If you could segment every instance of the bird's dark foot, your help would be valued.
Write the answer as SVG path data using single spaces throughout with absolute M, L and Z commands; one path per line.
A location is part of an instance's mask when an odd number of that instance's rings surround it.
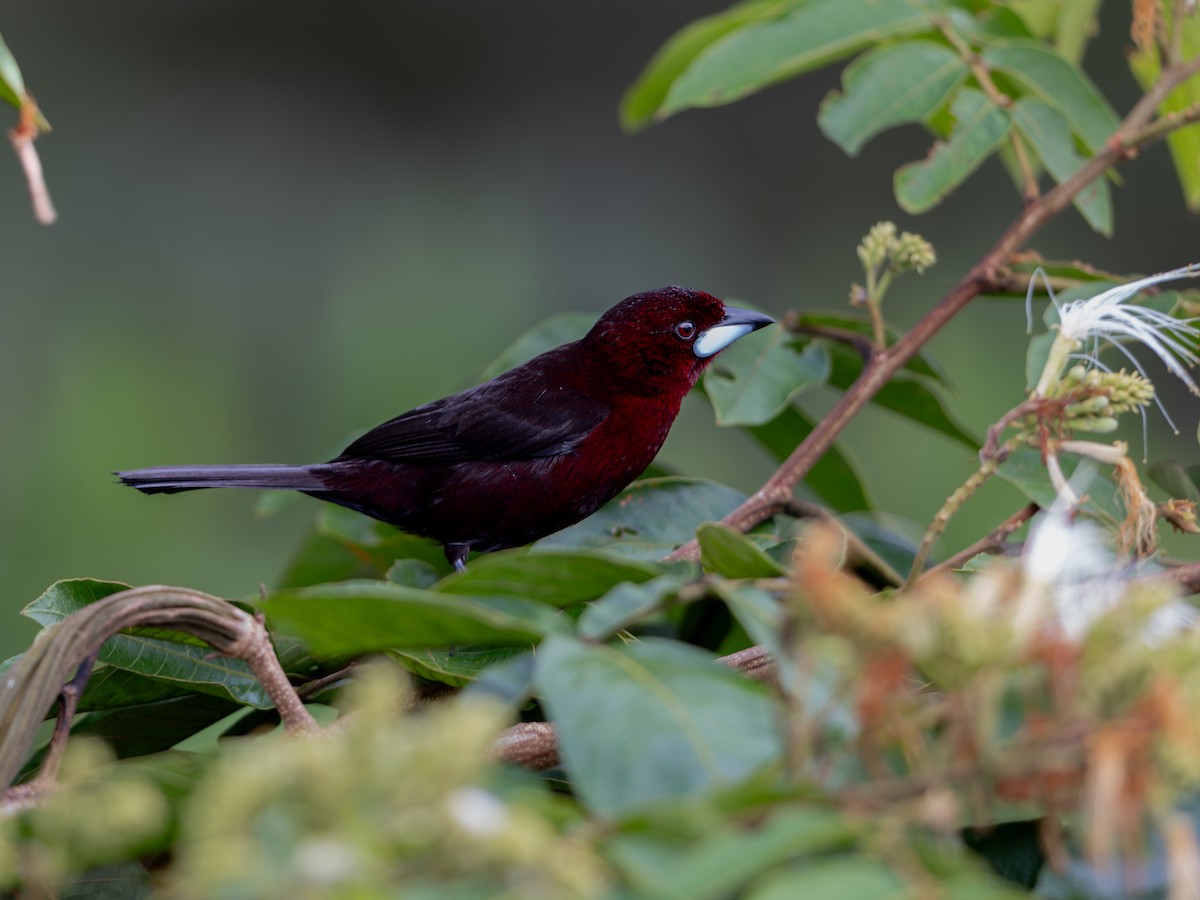
M 470 548 L 470 544 L 464 543 L 448 543 L 444 545 L 444 552 L 447 559 L 457 572 L 461 572 L 466 570 L 465 561 L 469 553 Z

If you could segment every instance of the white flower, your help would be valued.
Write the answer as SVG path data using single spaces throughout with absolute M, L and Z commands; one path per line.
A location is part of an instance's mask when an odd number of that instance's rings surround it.
M 1200 264 L 1193 264 L 1114 287 L 1093 297 L 1070 302 L 1059 308 L 1060 332 L 1064 339 L 1084 345 L 1107 339 L 1124 352 L 1143 374 L 1141 367 L 1120 342 L 1125 339 L 1142 343 L 1160 358 L 1166 367 L 1195 393 L 1200 394 L 1200 389 L 1185 367 L 1197 364 L 1200 360 L 1195 349 L 1195 340 L 1200 337 L 1200 329 L 1193 324 L 1197 319 L 1182 320 L 1163 312 L 1143 306 L 1126 305 L 1126 301 L 1145 288 L 1165 282 L 1185 278 L 1200 277 Z
M 1035 520 L 1022 559 L 1024 586 L 1017 602 L 1014 625 L 1018 631 L 1026 633 L 1048 623 L 1056 626 L 1070 643 L 1080 644 L 1099 619 L 1126 601 L 1136 571 L 1120 564 L 1108 546 L 1102 530 L 1089 522 L 1070 519 L 1068 504 L 1058 501 Z M 1196 609 L 1179 600 L 1165 603 L 1149 615 L 1139 635 L 1141 640 L 1152 646 L 1198 626 Z M 1171 589 L 1164 581 L 1163 590 Z
M 449 796 L 447 804 L 452 820 L 464 831 L 475 836 L 484 837 L 495 836 L 506 828 L 509 823 L 509 817 L 507 809 L 501 800 L 489 791 L 476 787 L 467 786 L 459 789 Z

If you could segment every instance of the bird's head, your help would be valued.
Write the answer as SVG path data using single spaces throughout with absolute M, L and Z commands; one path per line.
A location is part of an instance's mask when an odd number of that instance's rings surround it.
M 584 344 L 608 362 L 608 368 L 632 391 L 648 394 L 676 390 L 681 397 L 694 385 L 702 372 L 717 354 L 741 337 L 774 322 L 770 317 L 757 312 L 728 306 L 712 295 L 677 286 L 671 286 L 629 296 L 607 311 L 584 338 Z

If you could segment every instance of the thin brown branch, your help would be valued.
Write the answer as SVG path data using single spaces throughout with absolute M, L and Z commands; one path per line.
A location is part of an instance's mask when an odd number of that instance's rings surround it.
M 1024 209 L 984 255 L 916 325 L 889 348 L 877 352 L 854 383 L 761 488 L 721 521 L 742 532 L 763 519 L 763 511 L 790 498 L 794 489 L 854 417 L 909 359 L 1003 272 L 1003 265 L 1044 225 L 1069 206 L 1075 196 L 1113 166 L 1131 156 L 1135 149 L 1163 136 L 1165 132 L 1150 123 L 1158 104 L 1178 85 L 1200 70 L 1200 56 L 1164 70 L 1156 83 L 1132 109 L 1103 148 L 1070 176 Z M 668 561 L 699 558 L 699 547 L 693 538 L 664 558 Z
M 185 632 L 203 640 L 220 653 L 244 660 L 266 688 L 291 733 L 308 733 L 318 727 L 300 701 L 280 665 L 262 621 L 227 601 L 191 589 L 160 586 L 148 586 L 122 591 L 92 603 L 46 629 L 6 675 L 0 689 L 0 786 L 8 787 L 22 765 L 45 714 L 63 690 L 63 685 L 80 671 L 81 664 L 96 652 L 107 638 L 126 628 L 155 627 Z
M 983 553 L 995 554 L 1003 551 L 1006 540 L 1039 511 L 1040 507 L 1035 503 L 1031 502 L 1006 520 L 989 534 L 937 565 L 930 568 L 920 576 L 918 583 L 936 575 L 957 569 L 971 559 Z

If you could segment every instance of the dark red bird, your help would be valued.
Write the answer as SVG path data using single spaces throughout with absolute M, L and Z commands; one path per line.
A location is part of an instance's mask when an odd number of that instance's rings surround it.
M 715 355 L 739 338 L 774 321 L 763 314 L 727 306 L 709 294 L 674 286 L 630 296 L 606 312 L 583 339 L 557 347 L 483 384 L 404 413 L 364 434 L 329 463 L 300 466 L 266 465 L 153 467 L 116 473 L 121 481 L 148 494 L 225 487 L 296 490 L 358 511 L 409 532 L 442 542 L 447 559 L 460 570 L 470 550 L 487 551 L 522 545 L 572 525 L 593 513 L 642 473 L 658 453 L 686 395 Z

